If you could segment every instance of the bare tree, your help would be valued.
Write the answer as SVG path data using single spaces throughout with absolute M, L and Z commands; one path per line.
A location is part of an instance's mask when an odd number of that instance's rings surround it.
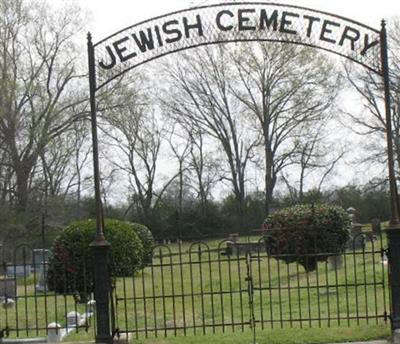
M 159 184 L 156 184 L 157 170 L 164 133 L 164 129 L 161 125 L 151 101 L 151 94 L 146 86 L 148 80 L 139 74 L 135 75 L 122 82 L 112 101 L 117 106 L 109 106 L 107 110 L 103 111 L 101 127 L 110 149 L 103 153 L 111 163 L 128 177 L 133 193 L 130 199 L 130 209 L 135 206 L 143 223 L 150 225 L 152 220 L 152 211 L 157 205 L 165 189 L 177 175 L 168 180 L 158 192 Z
M 75 196 L 76 204 L 76 217 L 80 218 L 82 214 L 81 209 L 82 194 L 88 186 L 87 183 L 92 180 L 92 172 L 88 175 L 85 171 L 88 163 L 92 147 L 91 148 L 91 143 L 88 142 L 87 128 L 75 125 L 74 128 L 75 135 L 74 136 L 74 150 L 72 159 L 73 169 L 73 173 L 71 177 L 70 181 L 74 181 Z
M 301 125 L 298 129 L 298 136 L 295 144 L 296 150 L 290 158 L 293 168 L 290 173 L 282 173 L 282 178 L 288 188 L 292 201 L 297 202 L 302 202 L 308 178 L 313 178 L 312 186 L 315 191 L 320 192 L 324 183 L 329 175 L 333 173 L 335 167 L 345 154 L 344 143 L 339 146 L 335 144 L 334 139 L 330 139 L 326 129 L 328 122 L 328 117 L 326 117 L 316 126 Z M 297 179 L 294 175 L 294 171 L 298 172 Z
M 190 154 L 190 169 L 194 175 L 196 182 L 194 188 L 198 196 L 197 197 L 200 201 L 202 216 L 206 216 L 207 205 L 211 196 L 211 192 L 216 183 L 221 179 L 220 173 L 218 172 L 220 164 L 219 164 L 217 159 L 212 157 L 216 154 L 211 151 L 207 151 L 205 142 L 206 138 L 201 130 L 193 130 L 188 133 L 190 138 L 191 145 Z
M 194 191 L 196 199 L 199 201 L 201 216 L 206 217 L 207 205 L 211 196 L 212 188 L 221 178 L 218 167 L 220 166 L 214 157 L 215 153 L 212 150 L 212 145 L 206 145 L 207 138 L 206 134 L 202 133 L 201 129 L 185 125 L 189 123 L 174 123 L 169 142 L 173 154 L 178 161 L 179 171 L 179 182 L 178 213 L 182 215 L 183 201 L 184 197 L 182 195 L 184 188 Z M 184 172 L 186 173 L 186 179 L 183 178 Z
M 45 207 L 48 205 L 48 199 L 54 200 L 56 197 L 61 203 L 72 198 L 76 199 L 76 215 L 79 219 L 81 211 L 81 203 L 82 193 L 85 188 L 85 184 L 92 178 L 87 172 L 91 170 L 86 168 L 87 166 L 91 150 L 88 138 L 88 128 L 80 123 L 73 126 L 68 130 L 48 143 L 44 149 L 40 154 L 40 170 L 38 167 L 34 182 L 39 190 L 43 193 L 42 202 Z
M 368 140 L 364 140 L 366 155 L 360 162 L 369 164 L 378 165 L 385 169 L 387 164 L 386 143 L 386 121 L 384 101 L 383 81 L 381 77 L 371 72 L 364 69 L 356 69 L 346 65 L 345 68 L 347 79 L 352 89 L 355 90 L 360 98 L 362 105 L 361 111 L 347 110 L 343 110 L 349 122 L 345 123 L 355 133 L 363 137 L 368 137 Z M 392 108 L 391 111 L 393 135 L 393 149 L 395 154 L 396 164 L 395 168 L 398 175 L 400 172 L 400 41 L 399 37 L 400 33 L 400 22 L 396 17 L 391 23 L 389 34 L 389 49 L 390 87 Z M 375 180 L 375 185 L 380 185 L 387 181 L 386 173 L 380 173 Z
M 292 163 L 291 159 L 298 150 L 298 128 L 316 125 L 332 106 L 340 88 L 340 77 L 333 65 L 323 56 L 317 52 L 306 47 L 285 44 L 272 46 L 266 43 L 239 45 L 232 55 L 232 61 L 235 67 L 237 81 L 230 88 L 240 102 L 244 105 L 247 115 L 255 120 L 255 125 L 262 135 L 265 177 L 265 212 L 269 213 L 270 205 L 278 176 L 286 167 Z
M 80 31 L 82 22 L 79 9 L 71 6 L 61 11 L 56 11 L 45 2 L 29 2 L 21 0 L 0 0 L 0 137 L 15 178 L 15 196 L 18 210 L 24 211 L 27 207 L 29 191 L 29 181 L 40 157 L 48 144 L 71 126 L 73 122 L 78 120 L 83 113 L 75 110 L 85 104 L 86 100 L 82 93 L 78 84 L 80 76 L 77 70 L 77 53 L 73 38 Z
M 231 75 L 231 67 L 229 63 L 229 57 L 225 52 L 225 46 L 221 45 L 214 49 L 210 48 L 196 50 L 196 51 L 179 55 L 179 62 L 173 66 L 168 66 L 166 73 L 169 81 L 168 90 L 164 103 L 169 113 L 176 121 L 184 126 L 193 128 L 212 137 L 221 148 L 228 168 L 223 178 L 230 183 L 236 202 L 238 218 L 243 221 L 245 216 L 246 170 L 254 152 L 254 148 L 259 144 L 259 137 L 256 131 L 252 133 L 252 128 L 243 113 L 242 108 L 230 91 Z
M 174 156 L 178 163 L 178 187 L 179 191 L 178 200 L 178 219 L 182 218 L 183 210 L 183 203 L 184 181 L 184 174 L 187 169 L 187 163 L 188 157 L 190 153 L 190 142 L 186 140 L 178 143 L 176 139 L 174 141 L 172 137 L 180 138 L 175 132 L 176 127 L 173 126 L 168 142 L 171 150 Z M 181 233 L 180 222 L 178 220 L 178 233 Z
M 8 203 L 9 205 L 12 198 L 13 190 L 13 171 L 10 164 L 9 160 L 9 156 L 5 150 L 0 149 L 0 193 L 1 191 L 0 198 L 1 203 Z M 3 144 L 0 144 L 0 147 L 3 147 Z

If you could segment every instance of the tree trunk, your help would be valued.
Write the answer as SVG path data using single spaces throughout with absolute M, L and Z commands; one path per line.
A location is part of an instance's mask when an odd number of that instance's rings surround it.
M 265 182 L 265 216 L 269 216 L 271 209 L 271 203 L 272 199 L 273 191 L 275 184 L 276 177 L 273 174 L 273 159 L 270 147 L 266 143 L 265 148 L 265 159 L 266 163 Z
M 246 213 L 244 197 L 243 198 L 241 194 L 237 194 L 236 197 L 237 220 L 238 220 L 236 225 L 235 228 L 235 229 L 239 230 L 243 230 L 245 229 L 244 227 L 246 223 Z
M 27 208 L 28 204 L 28 184 L 30 172 L 29 168 L 24 167 L 16 170 L 16 200 L 17 210 L 20 212 L 25 212 Z

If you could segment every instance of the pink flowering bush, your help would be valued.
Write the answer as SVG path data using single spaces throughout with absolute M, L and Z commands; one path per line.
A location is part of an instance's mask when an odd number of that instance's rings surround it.
M 348 215 L 343 208 L 326 204 L 317 204 L 313 205 L 298 205 L 286 208 L 269 215 L 266 219 L 264 224 L 265 232 L 265 241 L 266 249 L 268 254 L 287 263 L 297 262 L 302 265 L 307 272 L 315 270 L 317 266 L 318 261 L 326 261 L 329 256 L 339 254 L 345 250 L 349 237 L 349 233 L 348 228 L 350 223 Z

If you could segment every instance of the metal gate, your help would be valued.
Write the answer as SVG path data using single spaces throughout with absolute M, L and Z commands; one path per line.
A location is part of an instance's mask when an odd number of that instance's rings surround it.
M 139 271 L 134 277 L 117 279 L 114 290 L 116 333 L 122 333 L 127 332 L 132 333 L 137 337 L 142 334 L 146 336 L 164 336 L 182 334 L 199 334 L 243 330 L 249 326 L 248 292 L 246 282 L 246 257 L 241 255 L 233 255 L 226 251 L 227 241 L 214 245 L 210 245 L 202 242 L 185 245 L 181 243 L 169 245 L 158 246 L 155 250 L 152 264 Z
M 237 248 L 232 242 L 224 241 L 218 244 L 200 242 L 186 245 L 181 243 L 158 246 L 155 250 L 152 264 L 144 268 L 132 277 L 117 278 L 113 291 L 115 334 L 129 333 L 137 337 L 189 335 L 243 331 L 251 329 L 255 339 L 256 331 L 267 328 L 348 326 L 386 322 L 388 318 L 387 263 L 384 238 L 362 234 L 349 243 L 348 249 L 340 256 L 324 253 L 329 258 L 318 263 L 314 271 L 308 272 L 298 263 L 287 264 L 276 255 L 272 256 L 266 253 L 264 240 Z

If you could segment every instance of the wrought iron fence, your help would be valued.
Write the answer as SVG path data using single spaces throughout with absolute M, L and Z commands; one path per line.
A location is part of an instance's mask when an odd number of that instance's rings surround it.
M 85 283 L 90 275 L 82 261 L 73 261 L 67 258 L 62 263 L 52 264 L 49 250 L 39 249 L 33 249 L 27 245 L 20 245 L 11 252 L 4 249 L 2 256 L 2 262 L 0 272 L 0 298 L 1 302 L 0 317 L 0 337 L 46 337 L 51 329 L 55 330 L 60 338 L 72 332 L 87 331 L 93 331 L 94 337 L 94 304 L 92 300 L 90 284 Z
M 288 263 L 294 255 L 287 252 L 277 252 L 267 254 L 265 236 L 255 242 L 235 243 L 226 240 L 221 242 L 200 242 L 189 244 L 180 243 L 155 247 L 152 263 L 134 275 L 116 279 L 113 294 L 115 305 L 115 325 L 117 333 L 130 333 L 137 337 L 180 335 L 243 331 L 249 328 L 302 327 L 348 326 L 384 322 L 388 319 L 387 263 L 384 238 L 361 233 L 350 241 L 347 250 L 341 254 L 326 252 L 302 252 L 304 260 L 321 259 L 312 271 L 305 271 L 302 265 L 295 261 Z
M 160 245 L 155 248 L 152 263 L 131 276 L 113 278 L 113 292 L 110 300 L 113 331 L 117 334 L 130 333 L 137 337 L 152 337 L 229 332 L 281 327 L 314 327 L 347 326 L 386 322 L 389 308 L 388 281 L 385 237 L 359 233 L 349 243 L 347 250 L 339 255 L 327 252 L 301 252 L 302 264 L 295 261 L 300 255 L 281 250 L 271 252 L 267 249 L 268 237 L 235 242 L 227 240 Z M 92 270 L 84 266 L 84 262 L 71 261 L 67 258 L 56 266 L 45 250 L 34 250 L 25 245 L 20 245 L 10 254 L 3 256 L 0 274 L 0 335 L 12 337 L 30 337 L 47 336 L 50 323 L 59 323 L 62 335 L 74 332 L 88 332 L 92 339 L 95 333 L 94 308 L 90 301 L 92 297 Z M 321 259 L 310 272 L 304 269 L 308 260 Z

